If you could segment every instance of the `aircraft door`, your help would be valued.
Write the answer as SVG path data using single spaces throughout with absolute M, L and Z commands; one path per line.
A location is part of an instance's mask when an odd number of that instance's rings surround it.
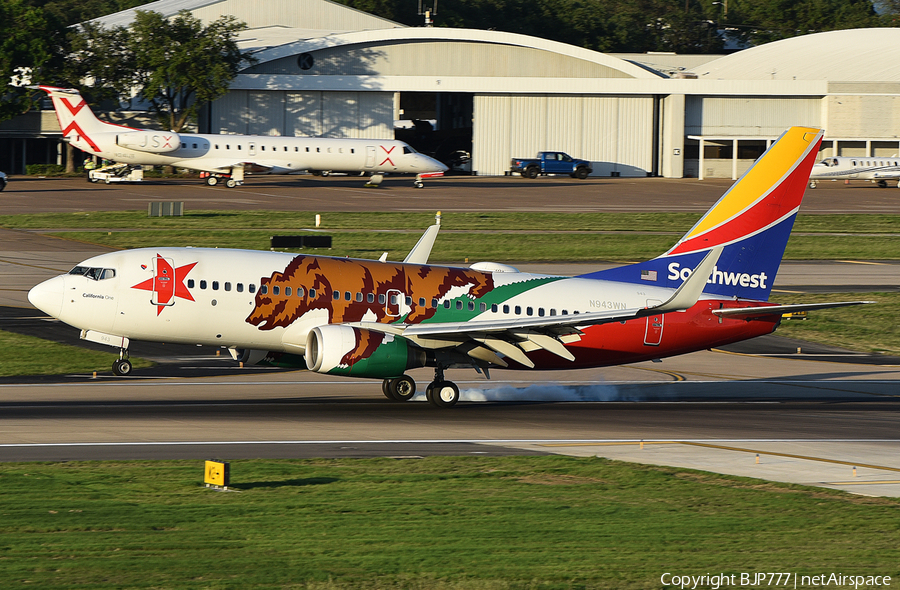
M 385 309 L 385 313 L 390 317 L 400 317 L 404 300 L 404 294 L 399 289 L 391 289 L 386 292 Z
M 651 315 L 646 317 L 646 321 L 644 341 L 644 345 L 651 346 L 659 346 L 661 342 L 664 326 L 664 321 L 665 315 L 660 313 Z M 663 302 L 657 300 L 647 300 L 648 307 L 657 306 Z
M 153 258 L 153 279 L 151 295 L 151 304 L 158 306 L 170 306 L 174 304 L 175 300 L 174 296 L 176 281 L 174 264 L 172 259 L 158 256 Z
M 376 146 L 366 146 L 366 157 L 365 168 L 371 168 L 375 167 L 376 161 Z

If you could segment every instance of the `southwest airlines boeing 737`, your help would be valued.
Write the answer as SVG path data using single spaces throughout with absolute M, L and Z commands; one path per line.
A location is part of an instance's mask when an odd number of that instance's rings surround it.
M 417 174 L 413 185 L 421 189 L 424 179 L 442 175 L 448 167 L 436 160 L 418 152 L 402 141 L 392 140 L 232 135 L 192 134 L 137 129 L 103 122 L 97 119 L 77 90 L 37 86 L 51 97 L 63 135 L 72 145 L 85 152 L 117 162 L 134 165 L 160 165 L 180 167 L 207 173 L 206 183 L 214 187 L 221 179 L 229 189 L 242 184 L 246 172 L 257 174 L 290 174 L 302 171 L 329 171 L 358 172 L 369 175 L 371 184 L 379 184 L 386 173 L 402 173 Z
M 442 408 L 455 405 L 460 389 L 445 377 L 446 369 L 468 367 L 489 376 L 490 369 L 576 369 L 652 360 L 718 346 L 773 332 L 785 312 L 864 303 L 849 302 L 780 306 L 767 301 L 823 135 L 819 130 L 799 127 L 788 130 L 669 251 L 650 261 L 573 277 L 524 273 L 502 264 L 480 263 L 465 268 L 427 264 L 438 226 L 431 226 L 402 263 L 259 251 L 187 248 L 146 248 L 110 253 L 85 260 L 68 273 L 43 282 L 28 292 L 31 303 L 51 316 L 82 330 L 82 338 L 121 349 L 113 371 L 120 375 L 129 373 L 128 348 L 130 339 L 223 346 L 242 362 L 303 366 L 320 373 L 382 380 L 384 395 L 399 402 L 413 397 L 417 383 L 404 372 L 414 367 L 434 367 L 434 380 L 425 388 L 428 401 Z

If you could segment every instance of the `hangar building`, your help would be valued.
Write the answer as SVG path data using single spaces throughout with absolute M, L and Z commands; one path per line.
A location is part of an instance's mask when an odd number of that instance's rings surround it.
M 595 176 L 737 177 L 791 124 L 826 128 L 823 155 L 892 155 L 900 152 L 900 29 L 868 29 L 827 32 L 788 39 L 724 56 L 610 55 L 525 35 L 468 29 L 408 27 L 325 0 L 160 0 L 140 8 L 171 15 L 184 8 L 206 22 L 230 13 L 250 26 L 240 37 L 241 48 L 253 50 L 257 63 L 239 73 L 227 95 L 207 107 L 199 123 L 200 132 L 387 138 L 395 136 L 447 162 L 461 151 L 472 155 L 466 167 L 479 176 L 506 174 L 511 157 L 530 157 L 540 150 L 559 150 L 593 162 Z M 105 26 L 130 24 L 134 11 L 124 11 L 97 20 Z M 52 136 L 53 130 L 42 128 L 36 136 Z

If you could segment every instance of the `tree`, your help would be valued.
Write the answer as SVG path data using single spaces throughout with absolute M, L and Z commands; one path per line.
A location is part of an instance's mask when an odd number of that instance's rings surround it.
M 236 35 L 247 27 L 230 15 L 222 17 L 206 26 L 184 9 L 169 20 L 157 12 L 138 11 L 131 28 L 128 50 L 133 58 L 133 83 L 139 89 L 140 95 L 149 102 L 163 124 L 172 131 L 180 131 L 188 121 L 195 118 L 201 105 L 214 100 L 227 92 L 232 81 L 242 67 L 255 61 L 249 53 L 242 53 L 237 46 Z
M 0 38 L 0 107 L 0 121 L 13 117 L 27 111 L 34 103 L 34 93 L 23 88 L 15 88 L 7 86 L 14 77 L 18 78 L 23 68 L 31 73 L 32 79 L 44 69 L 51 61 L 53 54 L 49 45 L 45 40 L 52 33 L 50 24 L 40 9 L 29 5 L 22 0 L 4 0 L 0 5 L 0 20 L 3 24 L 4 31 Z

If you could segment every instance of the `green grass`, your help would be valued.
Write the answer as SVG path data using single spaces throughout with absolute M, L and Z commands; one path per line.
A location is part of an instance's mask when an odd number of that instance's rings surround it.
M 29 336 L 4 331 L 0 331 L 0 376 L 38 375 L 100 372 L 110 373 L 112 361 L 117 357 L 118 351 L 112 348 L 106 353 L 62 344 Z M 140 368 L 151 366 L 151 362 L 142 359 L 132 358 L 133 367 Z
M 900 356 L 900 293 L 861 293 L 813 294 L 773 293 L 769 300 L 788 303 L 812 303 L 830 301 L 855 301 L 859 300 L 878 301 L 874 304 L 825 310 L 811 311 L 807 320 L 782 322 L 775 334 L 782 336 L 837 346 L 865 352 L 879 352 Z
M 633 261 L 655 257 L 673 245 L 677 239 L 693 225 L 700 215 L 687 213 L 595 213 L 591 214 L 533 213 L 454 213 L 444 216 L 441 235 L 435 245 L 431 260 L 449 262 L 489 260 L 503 262 L 544 261 Z M 0 216 L 0 227 L 46 230 L 59 237 L 117 248 L 152 246 L 181 246 L 268 249 L 271 235 L 278 233 L 304 233 L 315 226 L 314 213 L 257 211 L 198 211 L 174 218 L 149 218 L 142 212 L 131 211 Z M 819 215 L 799 217 L 785 255 L 786 259 L 897 259 L 900 255 L 900 215 Z M 433 223 L 434 215 L 421 213 L 332 213 L 324 216 L 321 231 L 333 235 L 333 249 L 322 252 L 334 256 L 376 258 L 387 250 L 393 259 L 402 259 L 427 225 Z M 584 233 L 577 232 L 623 232 L 610 234 Z
M 202 462 L 0 464 L 0 577 L 7 587 L 66 588 L 218 588 L 511 589 L 657 588 L 662 572 L 693 574 L 774 571 L 810 574 L 845 572 L 900 576 L 898 501 L 678 469 L 567 457 L 477 458 L 434 457 L 417 460 L 260 460 L 231 462 L 232 484 L 240 493 L 218 493 L 202 488 Z

